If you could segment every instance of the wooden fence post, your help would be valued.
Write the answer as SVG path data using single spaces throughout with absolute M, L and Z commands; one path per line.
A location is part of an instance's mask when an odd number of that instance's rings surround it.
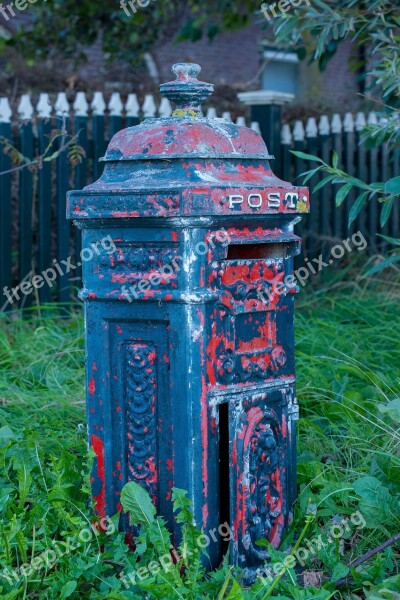
M 238 98 L 251 108 L 251 121 L 255 121 L 259 123 L 261 134 L 268 147 L 268 151 L 276 158 L 273 164 L 273 170 L 280 178 L 282 171 L 281 148 L 282 106 L 294 100 L 294 95 L 281 92 L 258 90 L 260 91 L 239 93 Z

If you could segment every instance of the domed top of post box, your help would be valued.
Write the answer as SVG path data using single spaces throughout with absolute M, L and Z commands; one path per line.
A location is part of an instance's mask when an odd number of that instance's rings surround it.
M 213 92 L 213 85 L 199 80 L 200 65 L 179 63 L 171 67 L 177 78 L 160 86 L 161 92 L 177 105 L 171 117 L 146 119 L 140 124 L 120 131 L 114 135 L 103 158 L 104 170 L 99 179 L 82 189 L 67 193 L 67 217 L 79 221 L 83 219 L 126 219 L 146 217 L 186 217 L 248 215 L 260 216 L 281 214 L 294 215 L 309 211 L 308 190 L 281 180 L 271 171 L 268 150 L 261 136 L 252 129 L 234 124 L 223 119 L 204 118 L 200 104 Z
M 267 159 L 271 158 L 264 142 L 258 134 L 249 128 L 238 126 L 223 119 L 204 119 L 200 104 L 211 95 L 214 89 L 213 85 L 196 79 L 202 69 L 199 65 L 191 63 L 179 63 L 172 66 L 172 70 L 176 76 L 175 80 L 160 85 L 160 92 L 177 105 L 171 117 L 146 119 L 140 125 L 123 130 L 114 135 L 105 154 L 104 161 L 116 161 L 185 158 L 230 158 Z

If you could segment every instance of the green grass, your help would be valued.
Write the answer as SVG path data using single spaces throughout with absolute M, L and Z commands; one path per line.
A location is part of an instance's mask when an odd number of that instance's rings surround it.
M 355 558 L 371 550 L 400 531 L 400 393 L 400 341 L 399 296 L 396 284 L 346 283 L 334 281 L 324 289 L 301 294 L 296 313 L 297 389 L 301 412 L 299 427 L 298 462 L 299 499 L 296 506 L 294 524 L 281 550 L 288 553 L 303 528 L 309 499 L 316 505 L 316 515 L 307 532 L 307 539 L 327 534 L 333 519 L 347 517 L 360 510 L 366 526 L 351 531 L 329 550 L 310 557 L 305 567 L 308 571 L 319 572 L 329 581 L 333 573 L 348 575 L 346 566 Z M 92 518 L 87 499 L 89 488 L 85 425 L 83 325 L 80 313 L 72 314 L 70 319 L 60 319 L 47 312 L 47 318 L 32 315 L 29 320 L 2 318 L 0 325 L 0 535 L 0 574 L 4 568 L 12 569 L 44 551 L 54 541 L 77 536 Z M 60 558 L 56 565 L 21 578 L 18 583 L 0 577 L 0 598 L 151 598 L 156 597 L 217 598 L 219 593 L 208 591 L 213 581 L 190 591 L 187 587 L 171 595 L 158 596 L 121 586 L 118 568 L 134 568 L 133 557 L 127 555 L 121 534 L 105 537 L 102 533 L 98 540 L 93 540 Z M 354 582 L 335 593 L 332 584 L 326 583 L 328 591 L 294 589 L 289 576 L 285 576 L 270 597 L 303 599 L 348 598 L 397 598 L 394 592 L 380 592 L 381 588 L 400 590 L 400 579 L 390 581 L 400 570 L 398 545 L 363 563 L 352 575 Z M 226 588 L 223 598 L 262 598 L 260 582 L 252 591 L 233 588 L 233 578 Z M 219 591 L 230 577 L 227 566 L 214 578 Z M 99 541 L 106 553 L 99 553 Z

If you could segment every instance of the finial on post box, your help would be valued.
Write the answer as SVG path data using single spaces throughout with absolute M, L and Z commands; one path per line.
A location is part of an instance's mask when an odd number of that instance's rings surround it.
M 210 96 L 214 90 L 213 84 L 200 81 L 196 78 L 201 70 L 200 65 L 193 63 L 177 63 L 172 66 L 172 72 L 176 74 L 176 80 L 169 82 L 160 85 L 160 90 L 163 95 L 171 101 L 178 105 L 172 114 L 173 117 L 184 117 L 186 116 L 199 117 L 203 116 L 200 106 L 202 102 Z

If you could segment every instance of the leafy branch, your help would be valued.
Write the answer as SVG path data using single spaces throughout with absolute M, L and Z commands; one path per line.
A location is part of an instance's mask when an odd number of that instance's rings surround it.
M 348 195 L 353 188 L 359 189 L 360 193 L 357 197 L 350 211 L 348 225 L 350 226 L 358 216 L 366 202 L 371 200 L 376 197 L 383 205 L 381 213 L 380 222 L 382 227 L 385 225 L 391 213 L 394 201 L 400 199 L 400 176 L 392 178 L 385 182 L 379 182 L 367 183 L 358 178 L 350 175 L 338 168 L 338 155 L 334 150 L 331 166 L 318 157 L 297 151 L 291 151 L 294 155 L 302 159 L 319 163 L 317 167 L 302 173 L 304 184 L 320 171 L 329 174 L 321 180 L 313 189 L 314 193 L 328 184 L 343 184 L 336 193 L 335 202 L 337 207 L 341 206 Z
M 85 156 L 85 149 L 78 144 L 80 131 L 73 136 L 67 135 L 64 129 L 54 129 L 49 136 L 49 142 L 43 153 L 32 159 L 23 155 L 6 137 L 0 135 L 0 145 L 4 154 L 10 158 L 13 168 L 0 172 L 0 176 L 19 171 L 27 168 L 30 172 L 36 172 L 43 167 L 43 163 L 54 161 L 64 152 L 68 149 L 68 160 L 71 166 L 75 166 L 81 162 Z

